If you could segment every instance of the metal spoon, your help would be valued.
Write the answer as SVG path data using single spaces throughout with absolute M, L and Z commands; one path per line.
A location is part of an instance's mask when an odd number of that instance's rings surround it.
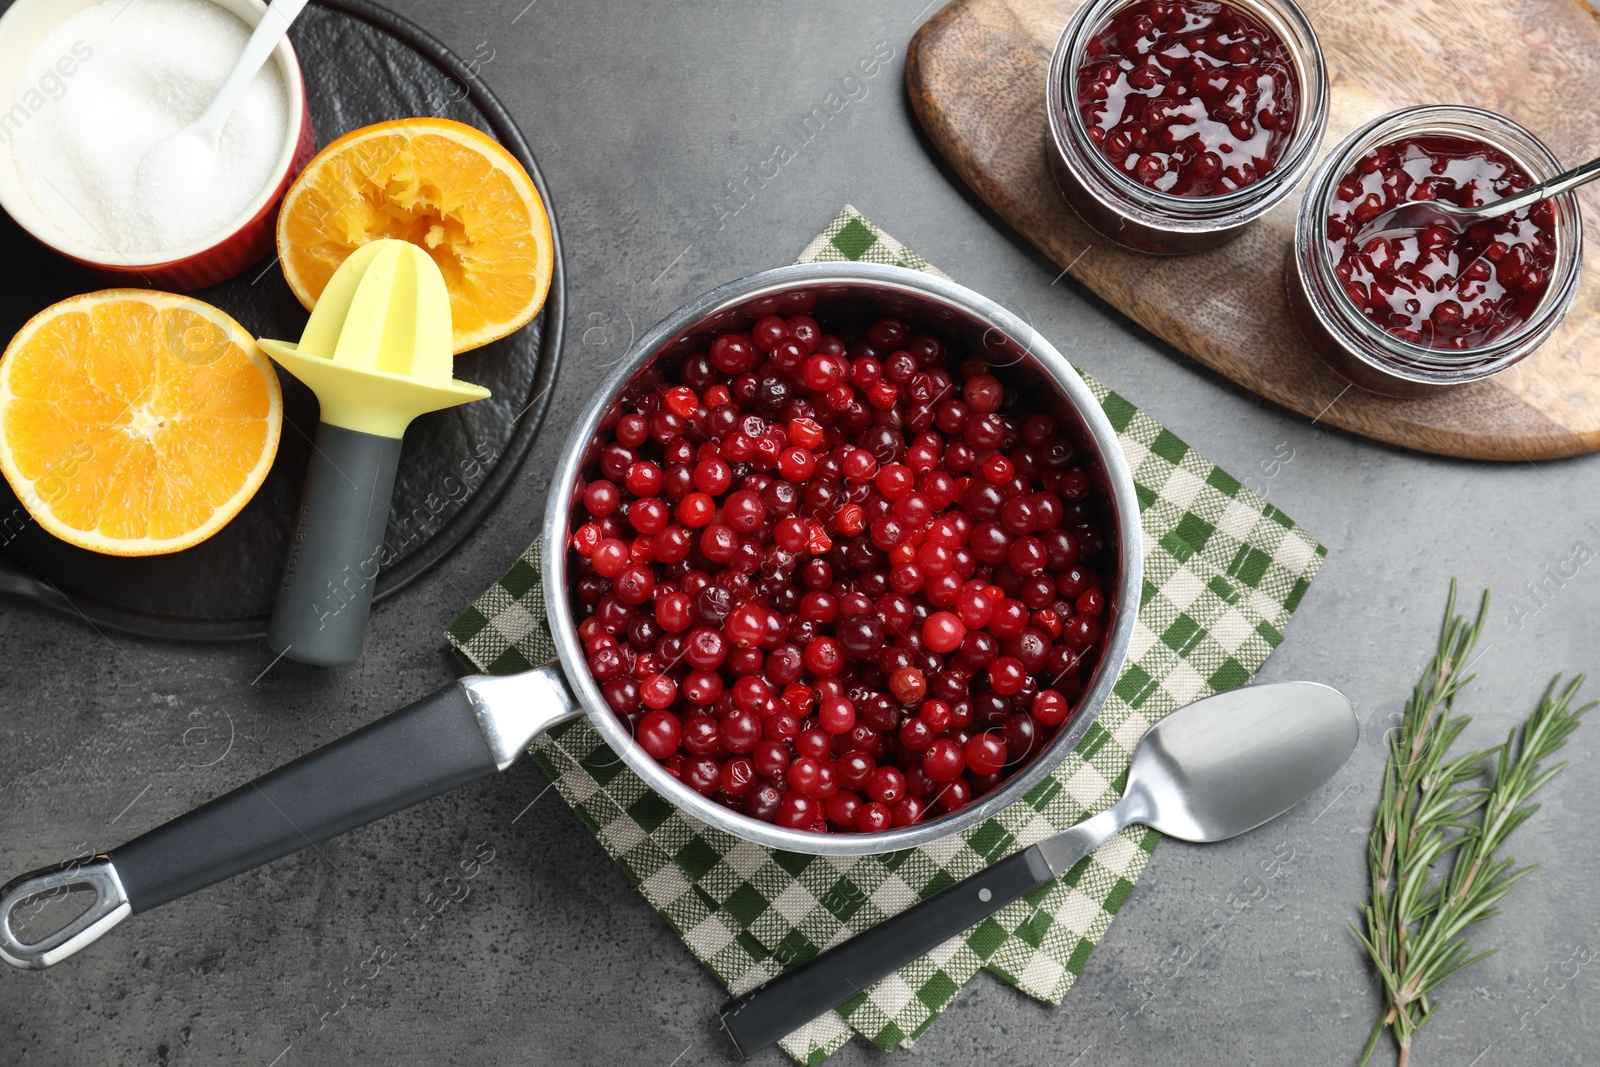
M 1146 733 L 1135 751 L 1122 799 L 1111 808 L 995 864 L 787 972 L 758 989 L 723 1006 L 721 1020 L 741 1053 L 747 1056 L 802 1027 L 811 1020 L 1067 870 L 1119 830 L 1139 822 L 1186 841 L 1213 842 L 1239 835 L 1282 814 L 1327 781 L 1345 762 L 1357 742 L 1359 726 L 1349 701 L 1338 691 L 1314 682 L 1286 682 L 1235 689 L 1200 700 L 1167 716 Z
M 1372 218 L 1358 232 L 1355 243 L 1360 244 L 1379 233 L 1394 232 L 1411 233 L 1432 227 L 1438 227 L 1459 234 L 1478 222 L 1510 213 L 1594 180 L 1600 177 L 1600 157 L 1518 193 L 1477 207 L 1465 207 L 1445 201 L 1407 201 Z
M 215 97 L 198 118 L 150 148 L 139 163 L 135 190 L 143 203 L 156 199 L 172 203 L 184 203 L 208 187 L 215 168 L 217 150 L 225 124 L 255 76 L 309 0 L 273 0 L 261 16 L 236 63 Z

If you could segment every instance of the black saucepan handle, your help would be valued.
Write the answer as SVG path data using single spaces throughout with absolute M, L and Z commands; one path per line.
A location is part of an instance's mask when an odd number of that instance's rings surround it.
M 455 683 L 114 849 L 110 854 L 133 913 L 143 912 L 469 782 L 496 774 L 497 764 L 462 685 Z
M 467 677 L 109 852 L 80 857 L 24 874 L 0 886 L 0 961 L 25 969 L 44 969 L 73 955 L 127 918 L 327 839 L 454 788 L 509 768 L 541 732 L 584 714 L 555 660 L 517 675 Z M 46 901 L 79 888 L 94 891 L 90 906 L 56 929 L 25 941 L 16 921 L 26 906 L 34 916 Z
M 1012 855 L 788 971 L 758 989 L 723 1006 L 720 1014 L 725 1028 L 745 1057 L 797 1030 L 865 988 L 911 962 L 1051 879 L 1052 870 L 1036 846 Z

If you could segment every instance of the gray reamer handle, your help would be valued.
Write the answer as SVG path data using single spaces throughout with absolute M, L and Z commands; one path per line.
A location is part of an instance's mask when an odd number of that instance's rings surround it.
M 320 422 L 297 512 L 284 571 L 270 623 L 268 643 L 273 651 L 296 661 L 323 666 L 349 665 L 359 658 L 365 636 L 403 440 L 348 429 Z

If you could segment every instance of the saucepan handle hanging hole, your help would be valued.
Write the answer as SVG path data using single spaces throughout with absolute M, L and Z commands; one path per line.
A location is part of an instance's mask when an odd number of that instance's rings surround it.
M 131 913 L 131 907 L 116 868 L 108 855 L 101 854 L 67 861 L 23 875 L 0 888 L 0 958 L 22 969 L 42 969 L 72 954 L 107 932 Z M 44 910 L 79 888 L 94 893 L 89 906 L 46 935 L 35 940 L 24 941 L 16 923 Z

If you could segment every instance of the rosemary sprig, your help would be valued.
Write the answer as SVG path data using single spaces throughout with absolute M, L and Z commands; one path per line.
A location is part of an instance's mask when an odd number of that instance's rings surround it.
M 1449 758 L 1450 749 L 1471 719 L 1454 710 L 1455 697 L 1474 677 L 1463 673 L 1484 625 L 1489 598 L 1486 590 L 1473 623 L 1455 614 L 1456 583 L 1452 580 L 1438 647 L 1407 704 L 1400 726 L 1392 732 L 1382 796 L 1368 848 L 1373 895 L 1364 910 L 1366 932 L 1356 930 L 1382 978 L 1386 1009 L 1373 1030 L 1359 1064 L 1368 1063 L 1385 1029 L 1391 1029 L 1399 1050 L 1399 1067 L 1407 1065 L 1413 1036 L 1433 1011 L 1431 993 L 1453 975 L 1493 953 L 1493 949 L 1473 955 L 1464 934 L 1468 928 L 1499 913 L 1498 904 L 1515 882 L 1532 869 L 1497 855 L 1511 833 L 1539 808 L 1530 798 L 1566 766 L 1564 762 L 1545 769 L 1541 764 L 1562 747 L 1592 704 L 1574 709 L 1571 703 L 1584 679 L 1581 674 L 1558 693 L 1559 676 L 1550 683 L 1533 713 L 1497 747 Z M 1493 777 L 1482 785 L 1485 759 L 1495 757 Z

